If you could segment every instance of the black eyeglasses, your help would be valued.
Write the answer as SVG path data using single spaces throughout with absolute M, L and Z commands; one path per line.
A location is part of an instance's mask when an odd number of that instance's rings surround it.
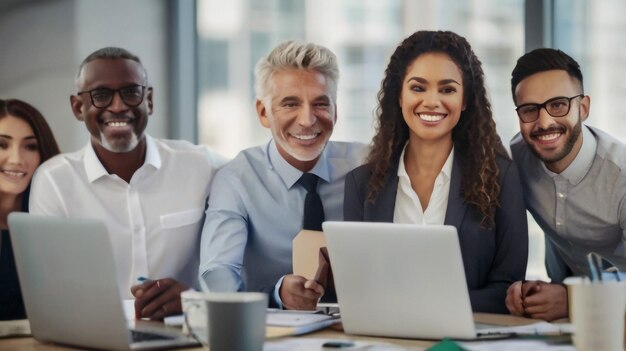
M 541 104 L 531 103 L 519 105 L 516 109 L 517 113 L 520 119 L 523 123 L 528 123 L 536 121 L 538 119 L 541 108 L 545 108 L 548 114 L 553 117 L 563 117 L 569 113 L 571 106 L 571 101 L 576 98 L 585 96 L 583 93 L 572 97 L 555 97 L 548 100 Z
M 103 109 L 111 105 L 115 93 L 118 92 L 123 102 L 130 107 L 135 107 L 141 104 L 144 98 L 145 86 L 139 85 L 131 85 L 118 89 L 98 88 L 87 91 L 78 92 L 78 94 L 89 93 L 92 103 L 95 107 Z

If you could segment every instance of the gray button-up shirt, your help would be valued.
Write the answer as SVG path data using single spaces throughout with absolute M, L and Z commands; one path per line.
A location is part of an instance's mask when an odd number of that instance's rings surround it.
M 611 261 L 622 270 L 626 269 L 626 146 L 615 138 L 593 127 L 583 126 L 583 144 L 580 151 L 572 163 L 560 174 L 553 173 L 545 167 L 544 163 L 535 156 L 519 133 L 511 140 L 511 149 L 513 157 L 518 165 L 527 207 L 546 235 L 546 264 L 548 273 L 554 282 L 560 282 L 570 274 L 579 275 L 588 275 L 586 256 L 588 252 L 594 251 Z

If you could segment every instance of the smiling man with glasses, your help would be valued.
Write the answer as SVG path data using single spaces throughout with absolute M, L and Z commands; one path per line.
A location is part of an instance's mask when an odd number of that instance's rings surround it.
M 514 283 L 508 290 L 506 304 L 512 314 L 551 320 L 568 316 L 568 301 L 566 289 L 561 283 L 567 276 L 588 274 L 586 254 L 593 251 L 610 260 L 621 270 L 626 269 L 626 145 L 601 130 L 582 124 L 589 116 L 591 100 L 583 92 L 583 78 L 578 63 L 560 50 L 548 49 L 536 49 L 521 57 L 512 73 L 512 93 L 520 123 L 520 133 L 511 140 L 512 155 L 518 165 L 528 209 L 546 235 L 546 267 L 552 283 L 537 281 Z
M 147 122 L 153 110 L 153 87 L 149 84 L 147 73 L 138 57 L 121 48 L 108 47 L 93 52 L 80 65 L 76 79 L 77 94 L 70 96 L 71 109 L 76 119 L 84 123 L 90 135 L 90 142 L 80 151 L 60 155 L 43 164 L 33 179 L 30 201 L 30 212 L 54 216 L 101 219 L 107 226 L 116 258 L 120 293 L 123 298 L 135 298 L 136 316 L 158 319 L 181 312 L 180 292 L 190 287 L 199 287 L 197 280 L 200 233 L 204 210 L 211 180 L 217 169 L 224 162 L 222 158 L 202 146 L 196 146 L 184 141 L 160 140 L 146 134 Z M 138 277 L 151 278 L 138 284 Z

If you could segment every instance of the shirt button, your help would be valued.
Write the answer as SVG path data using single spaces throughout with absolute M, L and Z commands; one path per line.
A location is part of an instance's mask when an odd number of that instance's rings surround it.
M 560 192 L 556 194 L 558 195 L 557 196 L 560 198 L 565 198 L 565 194 L 564 194 Z
M 557 226 L 561 226 L 563 224 L 561 222 L 557 221 L 556 224 Z

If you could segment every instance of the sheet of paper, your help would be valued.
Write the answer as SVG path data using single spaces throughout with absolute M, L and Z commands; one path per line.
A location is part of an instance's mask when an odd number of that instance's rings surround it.
M 480 328 L 478 331 L 479 334 L 492 334 L 515 333 L 519 335 L 557 335 L 571 333 L 572 331 L 572 325 L 568 323 L 558 323 L 538 322 L 533 324 L 514 326 L 499 326 L 484 328 Z
M 267 314 L 266 321 L 267 325 L 276 326 L 291 327 L 295 327 L 322 322 L 320 321 L 335 319 L 334 317 L 322 314 L 304 313 L 298 313 L 268 312 Z
M 340 322 L 339 318 L 327 315 L 307 312 L 279 311 L 274 311 L 268 310 L 266 318 L 266 338 L 274 338 L 299 335 L 310 333 L 314 331 L 320 330 L 332 325 Z
M 331 348 L 323 348 L 323 344 L 327 342 L 339 341 L 348 342 L 352 342 L 354 345 L 344 349 L 347 350 L 356 350 L 379 351 L 416 351 L 425 350 L 422 348 L 394 345 L 384 342 L 368 341 L 350 340 L 349 338 L 335 339 L 311 338 L 286 338 L 274 341 L 267 341 L 264 346 L 264 351 L 291 351 L 295 350 L 302 351 L 310 351 L 331 350 Z
M 465 348 L 472 351 L 522 351 L 526 350 L 531 351 L 576 351 L 573 345 L 551 344 L 548 342 L 537 340 L 530 340 L 508 339 L 506 340 L 471 342 L 461 342 L 460 344 Z
M 26 319 L 19 320 L 14 320 L 0 321 L 0 337 L 15 336 L 26 336 L 31 335 L 31 331 L 29 321 Z

